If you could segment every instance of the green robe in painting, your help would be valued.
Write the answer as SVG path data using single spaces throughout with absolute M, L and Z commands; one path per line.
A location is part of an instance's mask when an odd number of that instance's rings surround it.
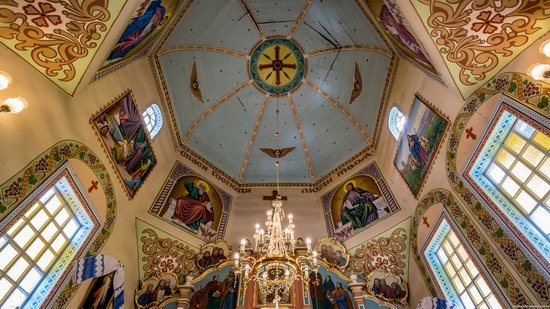
M 342 226 L 351 221 L 353 229 L 360 229 L 372 222 L 378 218 L 377 210 L 373 203 L 373 194 L 360 188 L 354 188 L 345 194 L 344 199 L 341 210 L 341 218 Z M 351 209 L 344 207 L 345 201 L 349 201 L 353 208 Z

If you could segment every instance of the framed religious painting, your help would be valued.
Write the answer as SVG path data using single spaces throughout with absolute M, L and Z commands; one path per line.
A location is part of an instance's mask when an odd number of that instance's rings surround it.
M 152 148 L 149 136 L 146 132 L 144 124 L 139 110 L 136 105 L 133 94 L 129 89 L 124 93 L 115 99 L 97 114 L 92 117 L 90 121 L 97 134 L 102 145 L 107 154 L 128 197 L 132 199 L 143 184 L 152 170 L 157 165 L 157 160 Z
M 160 303 L 174 296 L 177 291 L 178 276 L 173 273 L 157 273 L 140 282 L 140 288 L 136 290 L 134 299 L 136 308 L 158 308 Z
M 382 300 L 394 303 L 406 304 L 408 295 L 408 287 L 406 283 L 402 281 L 400 277 L 392 273 L 380 269 L 376 269 L 368 275 L 366 284 L 368 293 Z
M 150 209 L 149 213 L 199 238 L 203 241 L 212 242 L 218 239 L 222 239 L 227 225 L 232 197 L 226 192 L 178 161 L 174 166 L 156 198 L 154 203 Z
M 350 256 L 347 251 L 346 247 L 339 241 L 335 237 L 331 238 L 323 238 L 318 240 L 314 250 L 318 253 L 320 259 L 322 259 L 332 268 L 337 268 L 344 271 L 348 264 L 350 260 Z
M 136 10 L 130 18 L 128 23 L 120 35 L 107 58 L 98 72 L 93 78 L 96 79 L 124 66 L 132 60 L 138 57 L 146 55 L 153 41 L 169 22 L 179 6 L 180 0 L 141 0 L 137 6 Z
M 108 309 L 113 308 L 113 304 L 114 290 L 113 282 L 115 271 L 97 278 L 93 279 L 87 292 L 85 297 L 80 306 L 80 308 Z
M 416 94 L 410 111 L 407 117 L 406 123 L 400 134 L 397 152 L 393 163 L 416 199 L 418 197 L 425 182 L 430 172 L 431 167 L 436 157 L 443 139 L 446 133 L 449 123 L 448 118 L 425 100 L 420 95 Z
M 196 257 L 196 265 L 199 270 L 202 271 L 212 266 L 215 266 L 232 258 L 232 249 L 230 245 L 223 240 L 219 239 L 216 241 L 202 245 L 200 251 Z
M 354 236 L 398 211 L 399 207 L 392 194 L 375 162 L 371 162 L 367 166 L 357 173 L 339 184 L 338 186 L 326 193 L 321 197 L 325 219 L 327 226 L 328 235 L 342 242 Z

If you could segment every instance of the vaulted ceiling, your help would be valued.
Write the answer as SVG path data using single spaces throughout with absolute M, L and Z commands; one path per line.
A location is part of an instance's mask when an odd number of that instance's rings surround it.
M 156 55 L 172 112 L 171 117 L 177 128 L 177 138 L 180 145 L 194 152 L 242 184 L 275 183 L 274 159 L 259 148 L 280 149 L 295 147 L 289 154 L 280 157 L 280 181 L 284 183 L 313 183 L 328 174 L 344 162 L 375 144 L 390 85 L 396 58 L 367 17 L 362 3 L 353 1 L 325 1 L 283 0 L 275 1 L 204 0 L 192 2 L 165 40 Z M 292 68 L 276 71 L 276 56 L 282 59 L 280 63 Z M 279 131 L 278 141 L 274 134 Z

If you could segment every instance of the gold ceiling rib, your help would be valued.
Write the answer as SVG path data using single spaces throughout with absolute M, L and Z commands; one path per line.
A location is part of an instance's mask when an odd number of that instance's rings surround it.
M 248 6 L 245 1 L 246 0 L 240 0 L 241 7 L 242 7 L 245 12 L 246 16 L 247 14 L 249 18 L 261 39 L 262 41 L 266 38 L 264 34 L 260 28 L 256 20 Z
M 207 45 L 195 44 L 186 44 L 182 45 L 178 45 L 172 46 L 159 50 L 158 55 L 159 56 L 178 51 L 204 51 L 221 53 L 223 54 L 241 58 L 247 60 L 249 56 L 247 54 L 234 50 L 226 48 Z
M 225 95 L 221 97 L 218 101 L 213 104 L 198 117 L 186 131 L 182 139 L 182 144 L 186 144 L 189 138 L 193 133 L 198 126 L 203 122 L 203 120 L 207 118 L 209 114 L 213 112 L 218 108 L 225 102 L 234 95 L 240 91 L 244 88 L 252 84 L 252 80 L 250 79 L 240 84 Z
M 390 58 L 393 56 L 391 50 L 384 48 L 372 45 L 363 45 L 346 45 L 336 48 L 337 47 L 324 48 L 312 51 L 308 53 L 304 53 L 304 57 L 307 58 L 340 51 L 370 51 L 382 54 Z
M 292 98 L 290 92 L 287 97 L 289 104 L 295 123 L 299 136 L 301 142 L 304 150 L 304 154 L 306 161 L 310 177 L 310 181 L 313 183 L 315 180 L 316 176 L 315 172 L 308 147 L 304 136 L 303 131 L 297 110 Z
M 337 100 L 333 98 L 328 94 L 308 80 L 304 78 L 302 82 L 311 88 L 311 89 L 315 91 L 324 98 L 328 101 L 344 115 L 349 121 L 353 123 L 353 124 L 364 138 L 368 145 L 373 144 L 365 129 L 353 116 L 350 112 L 341 105 Z
M 295 22 L 294 23 L 288 36 L 288 38 L 292 38 L 295 34 L 298 28 L 308 11 L 314 1 L 315 0 L 307 0 L 306 3 L 298 15 Z
M 249 159 L 255 140 L 257 133 L 264 115 L 267 106 L 270 98 L 269 94 L 266 94 L 263 101 L 258 113 L 253 129 L 250 136 L 246 151 L 244 155 L 239 175 L 239 182 L 243 184 L 245 174 L 248 164 Z

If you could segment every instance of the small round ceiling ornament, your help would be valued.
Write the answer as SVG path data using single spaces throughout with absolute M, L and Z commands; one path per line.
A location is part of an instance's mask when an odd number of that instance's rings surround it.
M 250 57 L 249 66 L 249 73 L 251 78 L 259 89 L 271 95 L 283 95 L 296 89 L 300 84 L 304 76 L 306 69 L 306 65 L 302 50 L 295 42 L 287 38 L 276 37 L 269 38 L 259 43 L 254 47 Z

